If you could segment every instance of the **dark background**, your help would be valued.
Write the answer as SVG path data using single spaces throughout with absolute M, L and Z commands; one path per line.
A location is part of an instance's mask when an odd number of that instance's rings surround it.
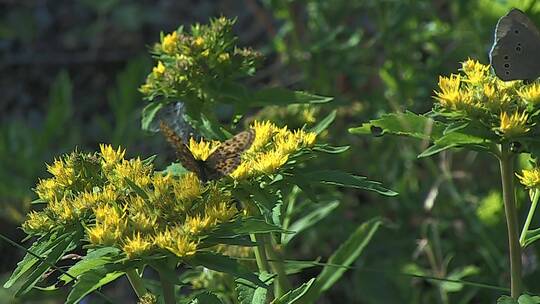
M 388 218 L 390 224 L 376 234 L 365 255 L 354 265 L 372 270 L 350 270 L 327 294 L 321 303 L 492 303 L 502 292 L 470 286 L 443 286 L 397 274 L 403 272 L 444 276 L 506 286 L 508 279 L 506 260 L 506 238 L 496 161 L 473 153 L 453 152 L 422 160 L 415 158 L 428 143 L 396 138 L 364 138 L 348 135 L 347 129 L 387 112 L 408 110 L 422 114 L 431 108 L 438 76 L 457 72 L 461 62 L 470 57 L 487 64 L 494 28 L 498 18 L 515 5 L 526 11 L 536 24 L 540 24 L 540 5 L 530 1 L 373 1 L 348 0 L 326 1 L 247 0 L 243 1 L 122 1 L 118 0 L 36 1 L 3 1 L 0 6 L 0 232 L 17 240 L 23 239 L 19 228 L 34 196 L 31 190 L 39 178 L 47 176 L 45 164 L 53 161 L 55 156 L 77 149 L 88 151 L 97 150 L 99 142 L 125 146 L 130 157 L 160 153 L 165 146 L 162 140 L 140 130 L 140 112 L 146 103 L 137 91 L 153 64 L 147 48 L 159 40 L 160 31 L 167 33 L 182 25 L 208 22 L 210 17 L 237 17 L 235 29 L 242 46 L 250 46 L 264 53 L 267 60 L 249 84 L 255 86 L 279 85 L 335 97 L 334 103 L 321 107 L 320 112 L 338 108 L 338 118 L 324 139 L 332 143 L 352 145 L 350 152 L 329 164 L 378 180 L 401 194 L 396 198 L 386 198 L 358 191 L 342 192 L 342 204 L 329 218 L 294 243 L 288 254 L 291 258 L 306 259 L 328 256 L 361 222 L 378 215 Z M 20 250 L 0 241 L 1 276 L 4 281 L 24 253 Z M 526 251 L 526 281 L 531 291 L 540 291 L 534 283 L 538 278 L 536 247 Z M 60 303 L 64 295 L 52 295 L 47 301 L 38 292 L 20 301 Z M 315 269 L 294 279 L 298 284 L 319 271 Z M 0 302 L 11 303 L 8 290 L 0 290 Z M 121 282 L 109 288 L 110 293 L 126 288 Z M 520 193 L 522 204 L 528 204 L 525 194 Z M 280 123 L 287 123 L 286 114 Z

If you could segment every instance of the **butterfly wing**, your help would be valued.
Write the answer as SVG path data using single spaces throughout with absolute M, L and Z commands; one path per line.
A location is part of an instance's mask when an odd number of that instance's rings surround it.
M 190 171 L 195 173 L 200 178 L 202 174 L 201 169 L 198 161 L 196 160 L 191 152 L 181 139 L 176 133 L 169 125 L 162 121 L 160 123 L 160 129 L 163 134 L 168 142 L 174 149 L 177 157 L 180 162 L 184 168 Z
M 536 27 L 523 12 L 514 9 L 499 20 L 495 33 L 495 42 L 490 52 L 490 58 L 491 64 L 497 76 L 504 81 L 515 80 L 532 80 L 540 76 L 540 33 Z
M 255 137 L 255 130 L 251 129 L 239 133 L 221 144 L 208 158 L 205 163 L 206 174 L 205 174 L 208 180 L 212 180 L 217 179 L 229 174 L 237 168 L 241 161 L 241 154 L 251 146 Z

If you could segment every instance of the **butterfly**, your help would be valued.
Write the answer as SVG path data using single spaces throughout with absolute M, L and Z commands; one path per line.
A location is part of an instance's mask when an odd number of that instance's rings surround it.
M 234 171 L 239 165 L 241 161 L 241 154 L 251 146 L 255 137 L 255 131 L 251 129 L 241 132 L 229 139 L 221 143 L 215 151 L 209 155 L 205 161 L 196 159 L 191 152 L 188 147 L 169 125 L 162 121 L 160 123 L 160 129 L 169 143 L 174 148 L 178 159 L 184 168 L 196 174 L 202 182 L 219 179 Z
M 532 81 L 540 76 L 540 32 L 533 22 L 521 11 L 517 9 L 513 9 L 508 13 L 499 19 L 495 31 L 495 41 L 490 51 L 490 62 L 496 75 L 503 81 L 518 80 Z

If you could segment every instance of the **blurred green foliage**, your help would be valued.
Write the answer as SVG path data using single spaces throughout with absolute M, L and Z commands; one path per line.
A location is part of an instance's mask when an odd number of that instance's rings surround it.
M 347 129 L 387 112 L 409 110 L 422 114 L 431 107 L 433 91 L 440 75 L 447 75 L 459 68 L 459 62 L 471 57 L 486 63 L 497 19 L 514 6 L 524 10 L 536 24 L 540 24 L 540 5 L 533 1 L 476 1 L 318 0 L 249 0 L 238 4 L 228 0 L 221 3 L 180 1 L 176 4 L 114 1 L 74 1 L 59 11 L 60 4 L 49 4 L 50 8 L 32 4 L 0 4 L 0 50 L 10 54 L 0 60 L 0 66 L 7 77 L 0 82 L 4 96 L 0 109 L 0 188 L 1 216 L 15 222 L 21 221 L 32 197 L 30 189 L 43 172 L 43 164 L 54 156 L 78 146 L 82 149 L 104 142 L 126 145 L 133 151 L 157 153 L 156 140 L 143 138 L 137 122 L 144 102 L 136 89 L 149 69 L 149 61 L 136 56 L 146 52 L 145 46 L 159 37 L 159 32 L 173 30 L 179 23 L 188 24 L 224 14 L 239 18 L 240 43 L 265 52 L 270 59 L 263 65 L 260 81 L 279 84 L 337 98 L 332 106 L 309 106 L 305 109 L 277 107 L 256 115 L 277 118 L 293 127 L 324 117 L 332 110 L 337 109 L 337 118 L 330 129 L 321 135 L 332 143 L 352 146 L 343 156 L 317 159 L 322 168 L 341 167 L 384 183 L 401 194 L 397 198 L 385 199 L 363 192 L 350 190 L 327 194 L 321 201 L 330 205 L 338 196 L 342 202 L 332 213 L 300 238 L 292 240 L 297 258 L 325 257 L 365 219 L 378 215 L 388 218 L 391 226 L 379 231 L 356 266 L 378 271 L 352 270 L 327 293 L 321 303 L 440 303 L 446 297 L 448 303 L 493 303 L 501 292 L 466 285 L 458 286 L 402 276 L 396 272 L 412 272 L 427 275 L 438 275 L 504 286 L 508 278 L 505 247 L 506 233 L 500 206 L 498 170 L 492 159 L 480 157 L 474 152 L 446 152 L 435 158 L 417 160 L 417 156 L 428 144 L 407 139 L 363 138 L 349 135 Z M 534 246 L 524 258 L 531 260 L 525 281 L 534 282 L 539 278 L 536 259 L 538 252 Z M 60 55 L 51 56 L 51 62 L 61 62 L 52 68 L 43 64 L 42 50 L 57 50 Z M 86 56 L 88 50 L 101 50 L 101 61 Z M 325 206 L 306 206 L 305 214 Z M 62 11 L 82 18 L 66 19 Z M 527 197 L 526 193 L 517 193 L 521 201 Z M 528 286 L 531 291 L 540 292 L 536 286 Z

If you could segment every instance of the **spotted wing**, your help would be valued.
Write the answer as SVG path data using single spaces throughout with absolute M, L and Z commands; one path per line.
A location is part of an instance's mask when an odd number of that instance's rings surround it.
M 184 168 L 196 174 L 200 177 L 201 173 L 200 165 L 199 164 L 191 152 L 181 139 L 176 133 L 169 125 L 162 121 L 160 123 L 160 129 L 163 134 L 168 142 L 174 149 L 177 157 L 180 162 Z
M 255 137 L 255 131 L 252 129 L 238 133 L 238 134 L 224 142 L 209 156 L 205 163 L 207 171 L 207 176 L 208 180 L 217 179 L 229 174 L 237 168 L 241 161 L 241 154 L 251 146 Z
M 490 52 L 490 58 L 491 64 L 497 76 L 504 81 L 515 80 L 533 80 L 540 76 L 540 33 L 534 24 L 529 20 L 525 14 L 518 10 L 514 9 L 500 19 L 497 25 L 495 33 L 495 42 Z

